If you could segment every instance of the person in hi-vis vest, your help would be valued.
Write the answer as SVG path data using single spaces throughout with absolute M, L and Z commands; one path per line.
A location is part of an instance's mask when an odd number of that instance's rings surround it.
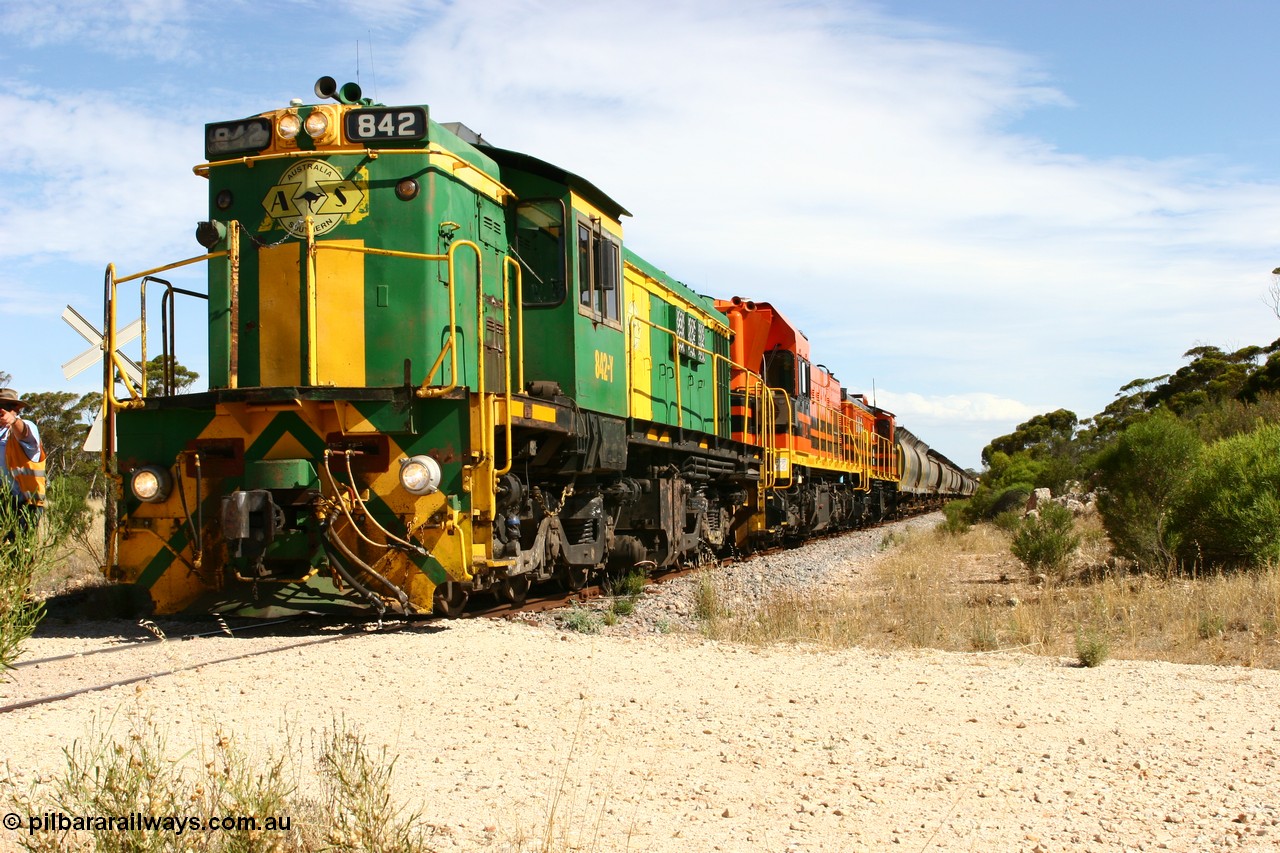
M 0 389 L 0 455 L 4 459 L 3 478 L 10 511 L 17 519 L 17 530 L 32 531 L 38 523 L 45 502 L 45 455 L 35 423 L 22 418 L 20 414 L 25 405 L 13 389 Z M 11 542 L 17 532 L 11 529 L 6 536 Z

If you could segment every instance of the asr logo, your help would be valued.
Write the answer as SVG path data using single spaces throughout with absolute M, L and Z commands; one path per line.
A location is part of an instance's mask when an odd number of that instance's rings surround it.
M 614 375 L 614 356 L 597 350 L 594 352 L 595 368 L 595 377 L 603 381 L 612 382 Z
M 324 234 L 336 227 L 343 217 L 357 212 L 365 200 L 365 193 L 357 182 L 345 179 L 338 169 L 326 162 L 317 160 L 305 160 L 295 164 L 285 171 L 276 185 L 270 188 L 262 203 L 268 215 L 267 227 L 273 220 L 295 237 L 305 237 L 305 217 L 311 216 L 315 235 Z

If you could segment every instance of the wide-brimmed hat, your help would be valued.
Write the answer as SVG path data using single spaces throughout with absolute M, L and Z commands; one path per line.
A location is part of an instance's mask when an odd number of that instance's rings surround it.
M 26 405 L 14 390 L 8 388 L 4 388 L 0 390 L 0 405 L 8 408 L 21 409 Z

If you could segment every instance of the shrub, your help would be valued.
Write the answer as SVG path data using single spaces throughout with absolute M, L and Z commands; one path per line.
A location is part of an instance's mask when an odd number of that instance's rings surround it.
M 309 848 L 378 853 L 428 853 L 423 835 L 426 825 L 421 811 L 409 812 L 394 801 L 392 779 L 397 756 L 389 755 L 386 745 L 374 752 L 367 746 L 365 736 L 338 722 L 331 730 L 327 729 L 317 757 L 323 789 L 322 810 L 332 821 L 324 840 L 328 845 Z
M 564 616 L 561 623 L 564 628 L 581 633 L 598 634 L 600 627 L 600 622 L 596 615 L 588 608 L 582 607 L 575 603 Z
M 396 802 L 391 783 L 397 756 L 367 747 L 364 736 L 340 723 L 324 730 L 314 753 L 320 783 L 300 794 L 293 737 L 288 735 L 283 749 L 255 759 L 237 750 L 229 737 L 218 735 L 211 752 L 199 749 L 200 762 L 190 762 L 170 749 L 164 730 L 149 719 L 136 724 L 125 739 L 109 739 L 104 731 L 88 741 L 77 740 L 65 751 L 66 767 L 62 774 L 27 791 L 9 787 L 7 809 L 32 814 L 139 816 L 156 822 L 186 815 L 252 816 L 261 822 L 258 829 L 222 829 L 188 826 L 181 832 L 112 826 L 86 829 L 50 827 L 20 836 L 18 843 L 32 853 L 75 851 L 103 853 L 166 853 L 177 850 L 199 850 L 214 853 L 267 850 L 280 853 L 320 850 L 377 853 L 428 853 L 427 826 L 420 811 L 408 812 Z
M 1226 630 L 1226 620 L 1223 616 L 1214 614 L 1201 614 L 1197 622 L 1197 636 L 1201 639 L 1207 640 L 1223 636 Z
M 1098 504 L 1099 511 L 1116 553 L 1149 568 L 1168 569 L 1172 567 L 1178 543 L 1177 533 L 1169 528 L 1169 515 L 1180 490 L 1186 485 L 1203 446 L 1194 429 L 1167 412 L 1159 411 L 1128 428 L 1099 458 L 1102 490 Z
M 1030 496 L 1033 487 L 1028 483 L 1018 483 L 1013 485 L 994 488 L 985 485 L 980 485 L 973 496 L 968 500 L 967 516 L 970 521 L 974 523 L 993 519 L 1002 513 L 1013 510 L 1022 510 Z
M 967 516 L 970 502 L 966 500 L 950 501 L 942 507 L 946 519 L 939 525 L 939 529 L 950 535 L 958 535 L 967 532 L 971 526 Z
M 1011 549 L 1014 555 L 1033 571 L 1041 570 L 1061 575 L 1065 571 L 1069 557 L 1079 544 L 1081 538 L 1075 534 L 1072 513 L 1061 505 L 1050 503 L 1041 506 L 1037 515 L 1024 519 L 1012 540 Z
M 1249 433 L 1236 435 L 1210 445 L 1200 456 L 1194 472 L 1178 496 L 1172 512 L 1171 526 L 1181 545 L 1179 555 L 1185 561 L 1224 567 L 1254 567 L 1280 560 L 1280 424 L 1269 424 Z
M 33 530 L 20 530 L 10 502 L 0 502 L 0 674 L 11 668 L 21 653 L 23 643 L 33 634 L 44 614 L 44 603 L 30 596 L 31 583 L 34 576 L 48 566 L 54 558 L 54 548 L 50 539 L 41 532 L 43 524 Z
M 1023 514 L 1017 510 L 1009 510 L 996 515 L 992 520 L 993 525 L 999 529 L 1011 535 L 1016 534 L 1023 520 Z
M 710 622 L 726 615 L 713 574 L 707 571 L 701 571 L 698 575 L 695 591 L 694 614 L 699 621 Z
M 1091 668 L 1099 666 L 1108 658 L 1110 650 L 1109 641 L 1104 633 L 1091 630 L 1078 632 L 1076 636 L 1076 650 L 1078 661 L 1082 666 Z

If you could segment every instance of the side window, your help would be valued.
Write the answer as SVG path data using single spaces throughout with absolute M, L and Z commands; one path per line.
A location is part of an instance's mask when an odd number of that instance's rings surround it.
M 619 321 L 621 316 L 619 308 L 620 286 L 619 246 L 607 236 L 601 236 L 597 243 L 597 261 L 599 268 L 597 278 L 599 302 L 598 311 L 605 319 Z
M 795 396 L 795 383 L 796 377 L 795 356 L 789 351 L 776 347 L 764 355 L 765 369 L 764 377 L 767 385 L 780 389 L 790 396 Z
M 620 285 L 621 279 L 620 246 L 611 236 L 603 232 L 597 220 L 580 220 L 577 224 L 577 249 L 579 285 L 579 305 L 598 318 L 616 323 L 621 320 L 620 303 Z
M 564 233 L 564 205 L 558 199 L 524 202 L 517 206 L 514 253 L 522 268 L 523 304 L 527 307 L 550 306 L 561 304 L 566 296 L 565 254 L 563 241 Z
M 592 282 L 593 278 L 594 266 L 591 261 L 592 255 L 592 236 L 591 229 L 587 223 L 579 221 L 578 226 L 578 263 L 579 285 L 579 304 L 594 309 L 594 303 Z

